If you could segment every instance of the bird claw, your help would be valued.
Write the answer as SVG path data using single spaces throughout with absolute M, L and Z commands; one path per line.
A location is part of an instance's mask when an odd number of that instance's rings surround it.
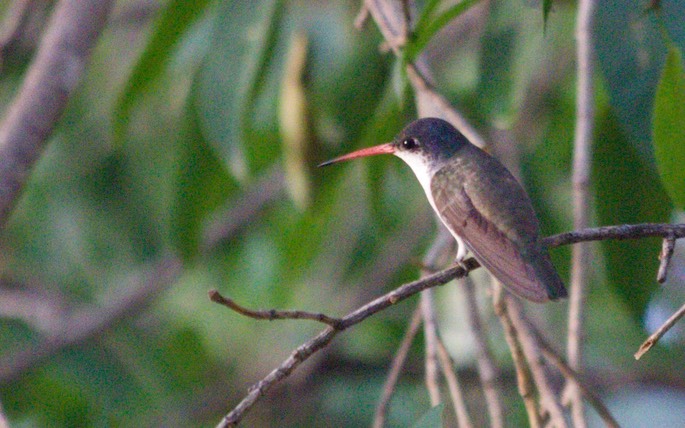
M 470 270 L 466 264 L 463 259 L 455 259 L 455 261 L 456 265 L 462 268 L 465 272 L 464 277 L 468 276 Z

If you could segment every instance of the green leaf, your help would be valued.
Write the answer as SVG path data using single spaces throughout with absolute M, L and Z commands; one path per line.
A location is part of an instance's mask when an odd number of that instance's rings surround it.
M 444 404 L 441 403 L 433 407 L 424 414 L 413 426 L 413 428 L 443 428 L 443 416 Z
M 161 15 L 154 31 L 141 57 L 135 66 L 125 87 L 120 95 L 114 108 L 114 120 L 113 124 L 115 141 L 120 143 L 124 140 L 126 127 L 129 122 L 130 114 L 136 100 L 150 87 L 151 83 L 161 75 L 170 61 L 173 53 L 180 40 L 186 35 L 188 29 L 204 11 L 210 0 L 171 0 Z
M 595 184 L 598 221 L 602 225 L 613 225 L 643 223 L 660 223 L 668 221 L 672 208 L 669 198 L 662 186 L 661 181 L 651 162 L 638 152 L 621 130 L 617 121 L 613 116 L 606 114 L 598 123 L 598 133 L 593 164 L 593 180 Z M 656 275 L 659 263 L 657 257 L 661 247 L 660 239 L 642 239 L 636 240 L 602 241 L 610 286 L 621 297 L 634 319 L 641 319 L 653 291 L 657 288 Z
M 284 4 L 281 0 L 264 0 L 252 2 L 220 2 L 215 30 L 209 53 L 200 69 L 193 86 L 194 98 L 199 116 L 201 129 L 207 140 L 224 158 L 228 163 L 231 173 L 238 178 L 246 178 L 250 168 L 249 161 L 255 161 L 246 156 L 246 139 L 253 126 L 251 125 L 258 97 L 266 81 L 266 77 L 274 52 Z M 263 146 L 255 147 L 255 151 L 259 151 Z
M 480 0 L 465 0 L 449 8 L 432 21 L 428 22 L 428 17 L 420 19 L 415 30 L 413 39 L 409 43 L 406 48 L 406 55 L 407 61 L 411 62 L 417 57 L 430 41 L 437 33 L 454 19 L 466 11 L 472 6 L 476 4 Z M 429 3 L 430 8 L 427 13 L 432 12 L 436 2 Z
M 654 106 L 653 127 L 653 140 L 658 169 L 664 186 L 672 199 L 679 208 L 685 208 L 685 71 L 683 65 L 681 52 L 674 44 L 670 44 L 664 68 L 657 89 Z
M 178 191 L 173 216 L 173 231 L 175 245 L 186 259 L 190 259 L 197 254 L 205 218 L 226 198 L 235 185 L 226 170 L 224 162 L 218 157 L 217 153 L 202 137 L 192 103 L 189 103 L 187 134 L 184 143 L 185 150 L 182 154 L 179 169 L 179 178 Z
M 661 2 L 661 14 L 644 13 L 647 2 L 640 0 L 597 1 L 597 7 L 593 35 L 596 42 L 596 52 L 599 68 L 602 73 L 609 92 L 612 107 L 617 113 L 617 118 L 629 137 L 629 142 L 643 155 L 653 156 L 653 146 L 650 142 L 653 134 L 652 123 L 654 108 L 654 98 L 660 75 L 663 69 L 667 49 L 659 27 L 661 21 L 675 42 L 682 50 L 685 46 L 685 2 L 681 1 Z
M 415 25 L 414 32 L 420 32 L 424 30 L 428 26 L 434 11 L 439 4 L 441 0 L 428 0 L 422 9 L 420 16 Z

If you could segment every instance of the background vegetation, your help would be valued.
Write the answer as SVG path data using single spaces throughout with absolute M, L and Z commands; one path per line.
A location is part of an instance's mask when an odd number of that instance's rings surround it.
M 417 114 L 401 59 L 381 48 L 384 40 L 372 19 L 354 29 L 361 2 L 340 0 L 168 1 L 123 0 L 116 3 L 77 89 L 32 173 L 1 237 L 0 397 L 6 418 L 15 426 L 198 426 L 216 424 L 258 381 L 322 327 L 307 321 L 261 322 L 241 316 L 209 301 L 206 293 L 212 288 L 250 308 L 294 308 L 340 316 L 418 275 L 418 263 L 437 232 L 432 212 L 410 169 L 396 158 L 377 158 L 317 171 L 317 163 L 357 148 L 388 141 Z M 545 235 L 572 230 L 571 170 L 575 120 L 574 3 L 553 1 L 545 21 L 542 4 L 517 0 L 478 3 L 431 38 L 423 52 L 437 88 L 486 138 L 494 152 L 520 177 L 534 202 Z M 681 222 L 685 203 L 682 52 L 685 48 L 685 2 L 652 2 L 623 0 L 597 3 L 593 36 L 596 44 L 596 127 L 591 182 L 592 225 Z M 584 373 L 621 423 L 627 426 L 672 426 L 685 420 L 685 345 L 682 325 L 678 325 L 639 362 L 632 356 L 646 336 L 685 301 L 685 254 L 678 244 L 665 286 L 655 281 L 661 239 L 630 240 L 592 245 L 587 296 Z M 343 334 L 258 403 L 245 420 L 246 426 L 361 426 L 369 424 L 391 361 L 417 303 L 411 300 L 386 310 Z M 486 421 L 475 368 L 475 351 L 463 310 L 465 302 L 460 285 L 452 284 L 435 291 L 439 326 L 458 371 L 478 426 Z M 3 38 L 0 101 L 4 117 L 26 74 L 54 3 L 34 0 L 27 26 L 17 39 Z M 508 421 L 519 427 L 527 421 L 503 333 L 489 304 L 484 271 L 473 272 L 488 333 L 500 370 Z M 410 426 L 431 408 L 423 382 L 423 344 L 415 341 L 389 412 L 390 426 Z M 566 303 L 528 306 L 527 311 L 557 350 L 565 349 Z M 569 276 L 570 246 L 551 252 L 563 279 Z M 14 1 L 1 4 L 6 36 Z M 417 2 L 415 16 L 434 2 Z

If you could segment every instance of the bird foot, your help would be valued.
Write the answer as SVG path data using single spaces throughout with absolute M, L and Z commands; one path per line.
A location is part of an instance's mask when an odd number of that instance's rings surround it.
M 465 272 L 464 277 L 468 276 L 470 270 L 464 261 L 464 259 L 455 259 L 455 261 L 456 265 L 462 268 Z

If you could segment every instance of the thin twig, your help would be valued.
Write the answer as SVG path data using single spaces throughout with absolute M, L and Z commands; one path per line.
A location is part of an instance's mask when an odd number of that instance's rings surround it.
M 364 0 L 365 5 L 371 15 L 376 23 L 387 44 L 396 55 L 400 55 L 402 47 L 407 40 L 403 37 L 406 33 L 404 18 L 401 3 L 396 1 L 376 0 Z
M 433 300 L 432 290 L 425 290 L 421 295 L 421 300 L 420 304 L 422 311 L 424 321 L 425 361 L 425 382 L 430 398 L 431 408 L 442 402 L 440 390 L 437 343 L 438 339 Z
M 231 299 L 223 296 L 216 290 L 210 290 L 208 294 L 211 301 L 225 306 L 240 314 L 250 318 L 271 320 L 282 319 L 304 319 L 316 321 L 329 325 L 335 328 L 341 323 L 340 319 L 330 317 L 321 313 L 313 313 L 299 310 L 293 311 L 269 309 L 270 310 L 252 310 L 244 307 L 236 303 Z
M 376 408 L 374 417 L 373 428 L 383 428 L 386 420 L 387 410 L 396 386 L 401 371 L 405 361 L 411 348 L 412 343 L 419 330 L 422 319 L 422 314 L 421 307 L 418 305 L 414 312 L 404 337 L 392 361 L 390 369 L 385 383 L 383 388 L 383 392 Z
M 426 289 L 444 284 L 452 280 L 463 276 L 480 266 L 476 259 L 470 258 L 465 261 L 466 270 L 459 266 L 452 267 L 413 282 L 407 283 L 359 308 L 342 318 L 337 330 L 329 326 L 315 337 L 299 347 L 277 368 L 250 389 L 247 396 L 217 425 L 221 427 L 233 426 L 239 422 L 260 397 L 266 393 L 274 384 L 288 376 L 293 370 L 314 353 L 325 347 L 337 333 L 346 329 L 385 309 Z M 556 235 L 543 239 L 546 245 L 553 247 L 584 241 L 611 239 L 635 239 L 673 234 L 677 238 L 685 237 L 685 224 L 676 225 L 660 224 L 640 224 L 636 225 L 610 226 Z M 523 395 L 527 400 L 532 392 L 523 391 Z M 532 421 L 530 426 L 540 426 Z M 522 372 L 517 372 L 517 376 L 523 376 Z
M 590 216 L 590 197 L 589 186 L 592 155 L 592 137 L 594 126 L 594 104 L 592 27 L 594 15 L 594 0 L 580 0 L 576 28 L 577 52 L 577 94 L 576 109 L 577 115 L 575 132 L 573 166 L 573 199 L 574 229 L 579 230 L 588 227 Z M 567 350 L 569 365 L 580 372 L 583 364 L 584 318 L 585 294 L 589 276 L 588 264 L 591 247 L 587 244 L 573 246 L 572 254 L 571 283 L 569 297 Z M 570 382 L 567 386 L 567 393 L 572 409 L 572 418 L 576 428 L 584 428 L 586 423 L 581 392 Z
M 671 235 L 676 239 L 685 238 L 685 224 L 671 224 L 641 223 L 643 224 L 627 225 L 605 226 L 593 228 L 588 228 L 571 232 L 567 232 L 543 238 L 543 243 L 549 247 L 555 247 L 589 241 L 614 240 L 628 240 L 641 239 L 651 237 L 667 237 Z
M 364 2 L 362 2 L 358 13 L 354 20 L 354 27 L 358 30 L 362 30 L 368 20 L 369 12 L 368 8 Z
M 461 388 L 456 371 L 454 369 L 454 364 L 441 338 L 438 336 L 436 341 L 438 354 L 443 375 L 444 375 L 446 380 L 455 411 L 457 421 L 459 428 L 469 428 L 473 426 L 466 406 Z
M 517 382 L 517 387 L 524 404 L 528 417 L 530 428 L 539 428 L 541 424 L 540 418 L 534 394 L 530 373 L 526 364 L 522 347 L 518 338 L 518 333 L 512 322 L 508 313 L 507 305 L 505 300 L 506 292 L 498 281 L 493 280 L 493 305 L 495 313 L 499 318 L 504 330 L 505 338 L 509 347 L 516 372 Z
M 0 230 L 4 228 L 33 167 L 43 150 L 50 135 L 65 109 L 68 101 L 81 80 L 92 50 L 106 22 L 114 0 L 62 0 L 56 5 L 35 58 L 17 95 L 0 126 Z
M 612 428 L 617 428 L 620 426 L 613 417 L 608 409 L 597 395 L 582 377 L 566 363 L 563 359 L 531 324 L 531 331 L 535 336 L 538 344 L 545 358 L 559 370 L 563 376 L 577 384 L 578 387 L 587 400 L 593 407 L 604 422 L 607 427 Z
M 532 328 L 523 315 L 520 302 L 509 295 L 505 297 L 508 312 L 511 321 L 518 334 L 518 336 L 534 382 L 536 386 L 539 396 L 541 408 L 550 416 L 550 425 L 559 428 L 564 428 L 567 426 L 561 405 L 554 392 L 544 369 L 544 364 L 535 335 L 532 332 Z
M 502 428 L 504 425 L 504 414 L 497 382 L 499 371 L 495 363 L 480 316 L 475 290 L 473 282 L 470 278 L 466 277 L 463 281 L 465 296 L 465 308 L 470 329 L 474 335 L 476 355 L 476 363 L 479 376 L 485 398 L 490 420 L 490 426 L 493 428 Z
M 674 236 L 669 236 L 664 239 L 662 245 L 662 250 L 659 257 L 660 261 L 660 264 L 657 275 L 657 282 L 662 283 L 666 282 L 668 268 L 673 255 L 676 241 Z
M 249 389 L 247 396 L 228 414 L 221 421 L 217 426 L 222 427 L 235 426 L 243 417 L 246 411 L 250 409 L 260 397 L 264 395 L 278 382 L 286 377 L 303 362 L 316 352 L 322 349 L 340 332 L 352 326 L 361 322 L 370 316 L 412 296 L 426 289 L 447 283 L 453 279 L 466 275 L 468 271 L 472 270 L 480 265 L 472 258 L 463 262 L 467 270 L 460 266 L 456 266 L 418 280 L 406 284 L 372 301 L 343 317 L 337 328 L 328 327 L 316 336 L 299 347 L 280 365 L 259 382 Z
M 637 361 L 656 344 L 661 337 L 673 327 L 677 321 L 685 315 L 685 303 L 681 308 L 676 311 L 658 330 L 648 337 L 646 341 L 642 343 L 637 351 L 634 356 Z
M 441 401 L 438 364 L 438 355 L 437 344 L 438 340 L 437 325 L 432 290 L 426 290 L 421 295 L 421 300 L 420 304 L 422 311 L 423 317 L 425 349 L 425 382 L 430 398 L 431 406 L 437 406 Z M 428 250 L 422 262 L 423 266 L 434 266 L 438 265 L 440 258 L 451 246 L 452 239 L 448 231 L 444 228 L 440 226 L 438 234 L 432 245 Z M 425 269 L 421 272 L 423 277 L 429 273 Z

